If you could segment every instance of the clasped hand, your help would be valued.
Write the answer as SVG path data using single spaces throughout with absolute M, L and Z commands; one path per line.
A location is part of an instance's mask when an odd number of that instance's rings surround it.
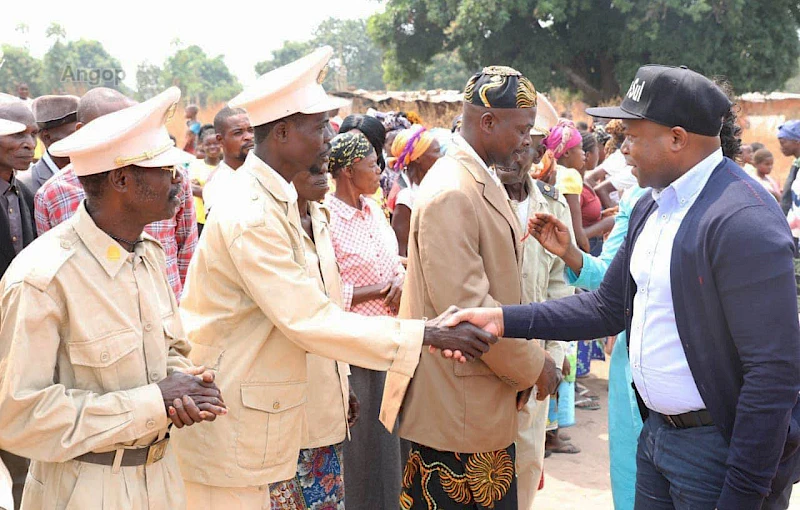
M 161 391 L 168 417 L 177 428 L 188 426 L 204 421 L 214 421 L 216 417 L 227 413 L 227 408 L 223 400 L 219 389 L 214 382 L 215 376 L 214 372 L 200 365 L 181 371 L 176 370 L 158 384 Z

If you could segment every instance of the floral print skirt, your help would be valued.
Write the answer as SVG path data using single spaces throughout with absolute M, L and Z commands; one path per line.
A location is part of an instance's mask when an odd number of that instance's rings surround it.
M 296 476 L 290 480 L 270 484 L 270 489 L 271 510 L 345 510 L 345 495 L 342 464 L 342 443 L 332 446 L 300 450 Z
M 403 510 L 473 510 L 478 509 L 517 510 L 517 483 L 515 469 L 515 448 L 513 444 L 505 449 L 486 453 L 464 454 L 440 451 L 413 443 L 404 472 L 399 506 Z

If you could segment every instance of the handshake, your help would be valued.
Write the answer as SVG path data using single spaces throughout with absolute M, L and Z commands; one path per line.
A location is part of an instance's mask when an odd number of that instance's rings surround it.
M 165 406 L 167 415 L 176 427 L 180 428 L 204 421 L 214 421 L 216 417 L 227 413 L 227 408 L 222 398 L 221 393 L 215 382 L 215 373 L 201 366 L 187 369 L 182 371 L 175 370 L 167 377 L 158 383 Z
M 502 308 L 474 308 L 462 309 L 452 306 L 436 319 L 427 321 L 422 345 L 428 345 L 430 353 L 441 352 L 442 357 L 451 358 L 463 363 L 480 358 L 504 334 L 504 322 Z M 555 393 L 561 380 L 559 372 L 552 357 L 544 352 L 545 362 L 536 384 L 538 400 L 544 400 L 547 396 Z M 524 400 L 530 395 L 529 390 Z

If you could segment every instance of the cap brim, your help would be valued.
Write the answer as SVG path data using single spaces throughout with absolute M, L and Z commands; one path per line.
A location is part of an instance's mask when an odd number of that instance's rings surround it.
M 316 114 L 340 109 L 351 105 L 353 101 L 346 99 L 333 96 L 327 96 L 324 100 L 301 110 L 300 113 L 305 114 Z
M 174 166 L 179 166 L 190 162 L 196 158 L 195 156 L 175 147 L 174 147 L 154 157 L 154 158 L 134 163 L 135 166 L 147 168 L 152 168 Z
M 588 115 L 599 118 L 608 119 L 643 119 L 642 115 L 633 114 L 625 111 L 620 107 L 595 107 L 587 108 L 585 111 Z
M 0 136 L 5 136 L 22 132 L 26 130 L 26 125 L 16 122 L 4 119 L 0 119 Z

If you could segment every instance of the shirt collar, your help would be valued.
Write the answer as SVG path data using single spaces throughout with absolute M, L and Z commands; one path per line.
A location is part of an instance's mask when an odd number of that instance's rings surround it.
M 80 204 L 75 214 L 70 220 L 75 231 L 89 251 L 111 278 L 115 278 L 120 270 L 133 255 L 144 256 L 144 246 L 141 242 L 135 244 L 133 253 L 128 252 L 118 243 L 96 225 L 86 209 L 84 200 Z M 150 238 L 143 233 L 139 238 L 140 242 L 144 238 Z
M 251 151 L 247 156 L 244 166 L 248 166 L 267 189 L 274 193 L 276 190 L 269 184 L 276 183 L 280 189 L 282 199 L 290 203 L 296 203 L 298 199 L 296 190 L 293 184 L 288 182 L 284 177 L 257 156 Z
M 329 195 L 328 207 L 332 213 L 346 220 L 352 220 L 355 215 L 359 213 L 364 215 L 371 214 L 371 208 L 368 201 L 362 196 L 358 197 L 362 208 L 360 210 L 353 207 L 339 199 L 334 194 Z
M 498 186 L 502 186 L 494 170 L 487 166 L 483 159 L 479 156 L 472 146 L 459 134 L 455 134 L 453 137 L 453 143 L 474 158 Z
M 13 188 L 15 187 L 16 181 L 15 176 L 15 172 L 11 172 L 11 181 L 5 181 L 4 179 L 0 179 L 0 195 L 4 195 L 10 192 L 13 192 Z
M 60 170 L 53 160 L 49 153 L 46 149 L 42 156 L 42 159 L 51 172 L 52 176 Z
M 660 191 L 654 189 L 652 192 L 654 200 L 658 202 L 660 207 L 667 197 L 674 197 L 676 203 L 681 207 L 690 206 L 705 186 L 713 171 L 723 160 L 723 154 L 721 148 L 715 151 L 697 164 L 667 187 Z

